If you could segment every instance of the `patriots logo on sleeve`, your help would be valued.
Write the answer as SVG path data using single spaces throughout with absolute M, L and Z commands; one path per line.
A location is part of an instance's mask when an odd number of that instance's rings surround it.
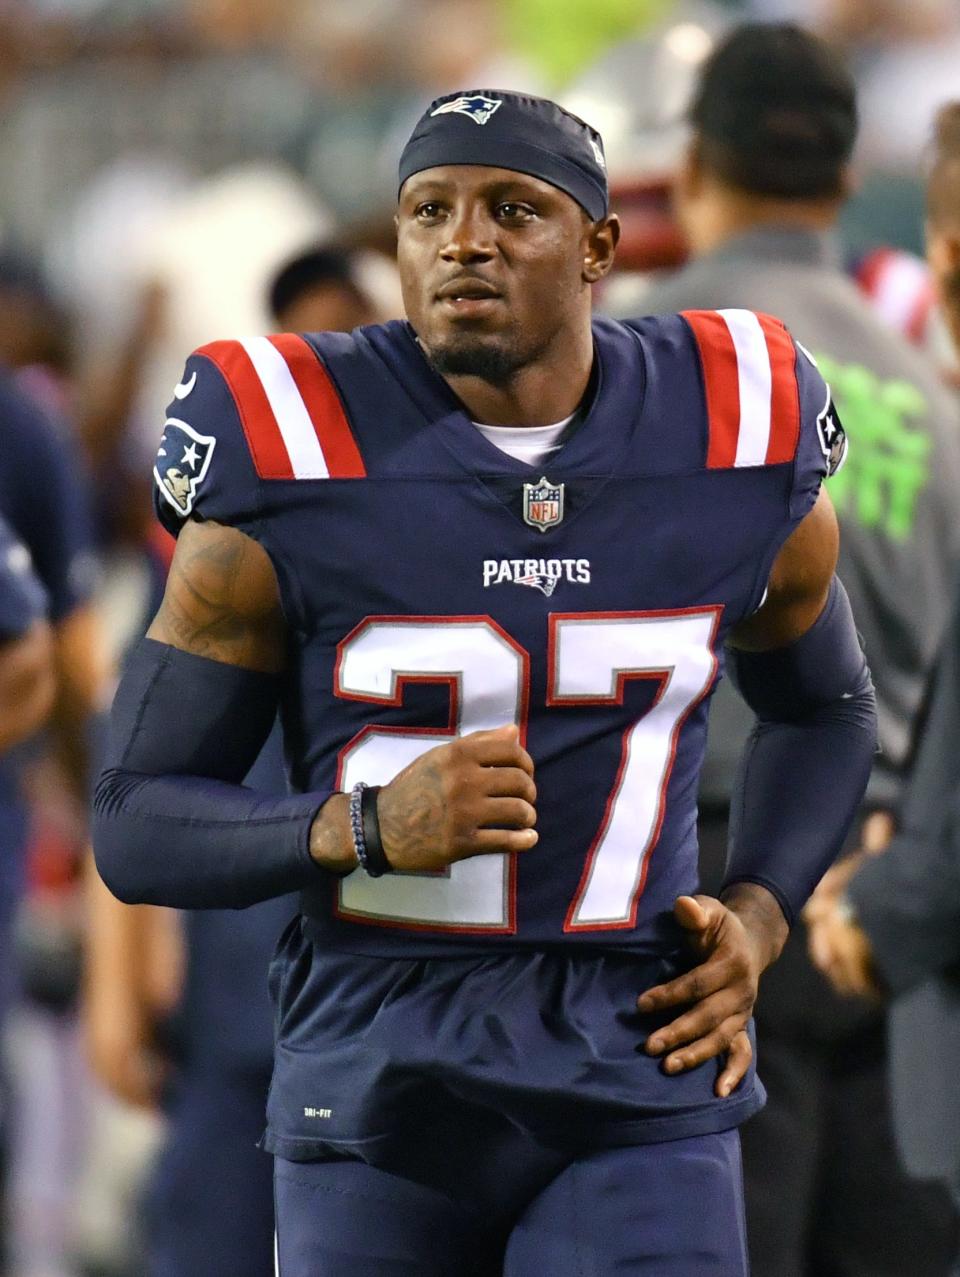
M 160 493 L 182 518 L 192 512 L 197 491 L 207 474 L 216 442 L 215 436 L 202 435 L 185 422 L 168 417 L 157 455 L 154 474 Z
M 827 463 L 827 477 L 833 477 L 842 467 L 847 458 L 848 440 L 828 388 L 827 402 L 817 419 L 817 428 L 820 445 Z
M 503 102 L 499 99 L 492 99 L 480 94 L 470 96 L 462 96 L 442 104 L 431 112 L 431 117 L 449 113 L 459 113 L 465 115 L 479 125 L 486 125 Z

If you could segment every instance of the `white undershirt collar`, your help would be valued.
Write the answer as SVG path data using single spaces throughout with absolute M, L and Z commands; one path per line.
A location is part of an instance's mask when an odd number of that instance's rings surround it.
M 563 445 L 565 432 L 577 414 L 573 413 L 562 421 L 552 424 L 534 427 L 507 427 L 473 423 L 483 436 L 500 450 L 514 459 L 533 466 L 539 465 L 557 452 Z

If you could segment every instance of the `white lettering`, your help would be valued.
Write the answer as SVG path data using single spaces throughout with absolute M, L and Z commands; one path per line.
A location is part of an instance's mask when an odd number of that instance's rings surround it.
M 591 580 L 591 565 L 589 559 L 533 559 L 487 559 L 483 561 L 483 584 L 485 588 L 506 583 L 535 585 L 541 589 L 546 582 L 558 583 L 564 581 L 574 584 L 589 584 Z

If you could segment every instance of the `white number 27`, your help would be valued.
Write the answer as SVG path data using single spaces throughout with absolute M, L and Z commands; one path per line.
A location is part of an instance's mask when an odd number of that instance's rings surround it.
M 716 670 L 714 647 L 720 609 L 706 608 L 659 613 L 552 614 L 549 629 L 547 706 L 622 704 L 626 679 L 653 679 L 661 685 L 651 707 L 624 733 L 620 762 L 598 831 L 586 853 L 582 878 L 565 920 L 564 931 L 633 927 L 651 852 L 659 836 L 678 734 L 685 718 L 710 689 Z M 450 687 L 450 723 L 445 730 L 369 726 L 359 733 L 341 755 L 340 786 L 347 791 L 359 780 L 383 785 L 423 752 L 453 737 L 514 722 L 525 729 L 529 680 L 529 654 L 489 617 L 368 618 L 340 644 L 335 693 L 345 698 L 399 707 L 408 682 L 447 682 Z M 509 933 L 516 929 L 515 857 L 493 854 L 458 861 L 443 874 L 405 874 L 374 879 L 356 872 L 340 883 L 338 912 L 343 918 L 389 926 L 466 933 Z

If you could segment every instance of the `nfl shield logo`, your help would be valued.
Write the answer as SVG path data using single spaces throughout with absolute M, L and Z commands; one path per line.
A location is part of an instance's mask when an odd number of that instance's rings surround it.
M 554 485 L 545 476 L 535 483 L 524 483 L 523 488 L 523 518 L 527 524 L 544 532 L 560 523 L 564 514 L 564 484 Z

